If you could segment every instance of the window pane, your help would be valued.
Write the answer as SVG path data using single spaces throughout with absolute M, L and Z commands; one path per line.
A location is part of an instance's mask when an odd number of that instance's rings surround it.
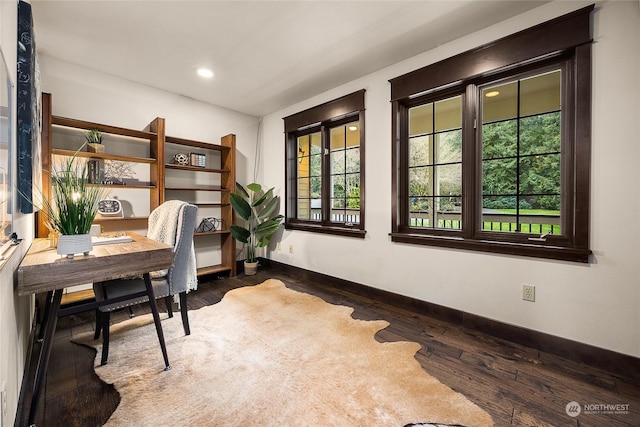
M 520 83 L 520 117 L 550 112 L 560 111 L 561 107 L 560 101 L 561 95 L 560 81 L 561 75 L 560 69 L 549 73 L 535 76 L 530 78 L 522 79 Z
M 413 227 L 431 227 L 433 223 L 433 198 L 417 197 L 415 198 L 410 198 L 410 219 L 409 224 Z
M 497 86 L 488 87 L 482 90 L 481 98 L 482 106 L 482 124 L 511 119 L 518 117 L 518 86 L 517 82 L 513 82 Z
M 348 173 L 360 172 L 360 148 L 354 148 L 346 150 L 346 168 L 345 172 Z
M 462 218 L 460 208 L 460 198 L 442 197 L 437 197 L 434 201 L 437 207 L 435 211 L 437 223 L 436 227 L 446 229 L 462 229 Z
M 331 161 L 331 174 L 341 174 L 345 172 L 345 153 L 344 149 L 339 151 L 332 151 L 330 155 Z
M 310 198 L 309 178 L 299 178 L 298 181 L 298 198 L 301 199 L 305 199 Z
M 435 131 L 438 132 L 451 129 L 458 129 L 462 127 L 462 96 L 457 96 L 452 98 L 446 99 L 435 103 Z
M 409 171 L 409 196 L 412 197 L 428 196 L 432 195 L 432 179 L 433 167 L 420 167 L 418 168 L 411 168 Z
M 430 134 L 425 136 L 416 137 L 409 139 L 409 166 L 419 166 L 428 165 L 433 163 L 433 159 L 431 157 L 431 144 L 432 144 Z
M 345 179 L 344 175 L 335 175 L 331 177 L 331 184 L 332 194 L 331 194 L 333 198 L 344 198 L 346 194 L 345 187 Z
M 444 132 L 436 135 L 436 145 L 435 149 L 437 154 L 437 164 L 449 163 L 462 161 L 462 134 L 461 130 L 452 130 L 454 131 Z
M 520 194 L 560 194 L 560 185 L 561 181 L 559 164 L 560 156 L 557 154 L 542 155 L 523 157 L 520 161 Z
M 508 121 L 498 122 L 487 124 L 482 126 L 482 159 L 492 159 L 513 156 L 517 153 L 517 120 L 510 120 Z
M 321 174 L 321 168 L 322 156 L 320 155 L 314 155 L 309 158 L 310 164 L 310 176 L 320 176 Z
M 509 159 L 493 160 L 483 161 L 482 165 L 483 181 L 483 195 L 516 195 L 517 189 L 517 161 L 514 157 Z
M 433 133 L 433 104 L 430 103 L 425 105 L 414 107 L 409 109 L 409 136 L 424 135 Z
M 344 150 L 346 144 L 345 133 L 345 129 L 344 125 L 339 127 L 333 128 L 330 131 L 331 150 Z
M 310 212 L 311 214 L 310 205 L 310 200 L 308 199 L 298 199 L 298 214 L 297 218 L 306 220 L 310 219 Z
M 544 153 L 560 152 L 561 135 L 560 112 L 554 112 L 552 113 L 527 117 L 520 120 L 520 130 L 521 134 L 520 143 L 520 151 L 521 155 Z
M 320 199 L 321 197 L 322 185 L 322 178 L 319 176 L 315 177 L 311 177 L 310 180 L 310 197 L 313 199 Z
M 462 164 L 454 164 L 452 165 L 439 166 L 435 167 L 436 176 L 435 178 L 437 183 L 436 188 L 436 195 L 459 196 L 462 194 Z
M 322 153 L 322 148 L 321 133 L 317 132 L 310 135 L 311 152 L 312 156 L 313 154 L 317 155 Z
M 298 137 L 297 142 L 298 140 L 298 154 L 299 160 L 305 156 L 309 156 L 310 152 L 310 139 L 309 135 L 306 135 Z

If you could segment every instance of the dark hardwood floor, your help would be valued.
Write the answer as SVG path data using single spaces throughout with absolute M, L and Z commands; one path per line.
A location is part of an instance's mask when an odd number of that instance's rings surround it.
M 323 283 L 299 279 L 276 268 L 261 269 L 257 275 L 206 281 L 201 281 L 198 290 L 189 294 L 188 305 L 190 310 L 217 303 L 231 289 L 260 283 L 269 278 L 281 279 L 291 289 L 319 296 L 329 303 L 351 306 L 355 309 L 353 317 L 361 319 L 385 319 L 391 325 L 377 334 L 378 341 L 408 340 L 420 343 L 423 347 L 416 355 L 424 370 L 477 404 L 492 416 L 497 426 L 640 426 L 640 383 L 598 369 L 444 322 L 331 287 Z M 45 388 L 37 418 L 37 426 L 101 426 L 118 405 L 120 398 L 116 390 L 98 379 L 93 370 L 94 350 L 69 342 L 73 333 L 94 329 L 93 312 L 59 319 Z M 566 414 L 566 405 L 572 401 L 591 406 L 591 413 L 572 418 Z M 25 394 L 25 406 L 20 408 L 16 425 L 25 425 L 31 395 Z M 626 405 L 626 413 L 606 413 L 602 405 Z M 113 321 L 118 322 L 128 318 L 127 311 L 112 314 Z M 144 305 L 133 309 L 136 314 L 148 313 L 148 307 Z M 28 376 L 34 376 L 35 360 Z M 34 344 L 34 354 L 39 350 L 39 344 Z M 162 311 L 165 305 L 160 301 L 159 306 Z

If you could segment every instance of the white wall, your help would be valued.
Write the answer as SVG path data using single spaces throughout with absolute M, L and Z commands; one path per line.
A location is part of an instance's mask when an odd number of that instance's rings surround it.
M 588 2 L 554 2 L 447 44 L 268 116 L 264 118 L 262 143 L 263 169 L 261 179 L 267 186 L 276 186 L 284 197 L 284 154 L 283 117 L 360 89 L 366 89 L 366 236 L 365 240 L 298 231 L 284 231 L 281 251 L 273 250 L 269 257 L 278 261 L 483 316 L 488 318 L 640 357 L 640 172 L 637 164 L 640 157 L 640 12 L 637 0 L 598 3 L 594 16 L 593 71 L 593 120 L 591 206 L 591 244 L 594 254 L 592 264 L 582 264 L 392 243 L 388 235 L 391 230 L 391 136 L 390 79 L 585 6 Z M 525 302 L 521 299 L 521 284 L 536 285 L 536 303 Z M 293 245 L 293 255 L 288 252 L 289 245 Z
M 24 254 L 28 248 L 33 238 L 33 214 L 23 215 L 14 211 L 12 218 L 13 222 L 13 229 L 23 241 L 17 248 L 11 259 L 0 269 L 0 389 L 6 390 L 7 396 L 6 416 L 2 420 L 2 425 L 13 425 L 16 414 L 18 400 L 28 346 L 32 308 L 32 297 L 19 297 L 15 288 L 15 272 Z M 13 84 L 12 98 L 13 102 L 12 111 L 15 118 L 16 51 L 17 43 L 17 2 L 0 1 L 0 46 L 8 67 L 11 80 Z M 12 135 L 12 149 L 15 154 L 15 130 Z M 13 183 L 17 178 L 17 173 L 14 166 L 12 173 Z M 13 198 L 15 207 L 16 192 L 14 191 Z

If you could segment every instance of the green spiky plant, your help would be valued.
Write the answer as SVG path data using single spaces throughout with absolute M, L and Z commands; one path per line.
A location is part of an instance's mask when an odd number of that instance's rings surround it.
M 257 262 L 256 249 L 267 246 L 278 229 L 284 217 L 278 213 L 280 197 L 273 195 L 273 188 L 264 192 L 261 184 L 251 183 L 246 188 L 236 183 L 236 192 L 230 194 L 230 201 L 233 209 L 245 222 L 245 226 L 231 225 L 230 231 L 234 238 L 245 245 L 245 262 Z
M 87 142 L 87 143 L 96 144 L 101 144 L 102 142 L 102 133 L 100 130 L 96 129 L 90 129 L 85 132 L 85 138 Z
M 107 195 L 104 188 L 97 184 L 88 184 L 89 175 L 88 162 L 77 162 L 78 150 L 73 156 L 65 160 L 61 165 L 50 172 L 51 178 L 51 198 L 42 197 L 42 208 L 41 212 L 49 229 L 57 231 L 61 234 L 65 235 L 88 234 L 92 223 L 97 213 L 99 201 Z

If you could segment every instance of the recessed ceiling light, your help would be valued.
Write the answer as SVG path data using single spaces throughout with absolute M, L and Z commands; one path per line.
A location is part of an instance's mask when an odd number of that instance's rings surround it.
M 207 68 L 201 67 L 197 68 L 196 69 L 196 73 L 200 76 L 204 78 L 212 78 L 214 75 L 213 71 Z
M 359 130 L 358 129 L 358 127 L 354 125 L 352 125 L 348 127 L 348 130 L 353 131 Z
M 495 90 L 493 91 L 488 92 L 484 95 L 487 97 L 489 97 L 489 98 L 498 96 L 500 93 L 499 91 Z

